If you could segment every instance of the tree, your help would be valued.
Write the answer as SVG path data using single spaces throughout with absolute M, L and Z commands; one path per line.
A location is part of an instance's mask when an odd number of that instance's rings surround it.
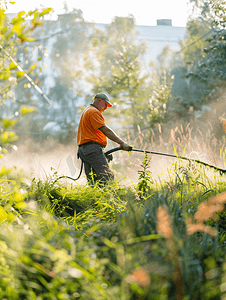
M 142 57 L 146 50 L 146 45 L 144 42 L 136 43 L 137 32 L 135 32 L 135 21 L 133 15 L 127 18 L 115 17 L 112 23 L 106 27 L 106 31 L 96 30 L 93 35 L 93 43 L 90 52 L 90 56 L 86 59 L 92 66 L 92 72 L 85 78 L 92 86 L 92 94 L 102 91 L 108 93 L 112 98 L 112 100 L 115 104 L 111 110 L 106 112 L 112 116 L 113 123 L 120 123 L 132 130 L 132 133 L 136 135 L 140 127 L 152 127 L 150 114 L 155 115 L 154 120 L 158 114 L 158 108 L 161 104 L 156 96 L 155 101 L 151 100 L 154 84 L 153 80 L 146 71 L 142 62 Z M 93 65 L 90 63 L 93 61 Z
M 226 9 L 226 1 L 202 1 L 200 0 L 195 2 L 196 8 L 200 11 L 201 17 L 209 26 L 211 32 L 208 37 L 205 41 L 205 48 L 204 46 L 201 52 L 203 56 L 195 62 L 193 69 L 189 72 L 188 77 L 197 82 L 201 83 L 204 87 L 202 100 L 207 102 L 210 100 L 217 99 L 222 92 L 222 88 L 226 87 L 226 45 L 225 40 L 226 36 L 226 32 L 225 28 L 226 24 L 226 19 L 225 15 Z
M 67 7 L 65 7 L 67 13 L 58 16 L 58 21 L 53 25 L 57 27 L 59 33 L 54 37 L 51 52 L 50 50 L 51 67 L 53 71 L 52 78 L 54 82 L 49 92 L 53 101 L 54 105 L 48 120 L 52 120 L 63 126 L 63 124 L 70 129 L 70 123 L 75 128 L 77 124 L 76 115 L 78 107 L 81 105 L 81 101 L 84 91 L 84 87 L 83 74 L 84 70 L 81 66 L 82 57 L 84 56 L 88 48 L 90 25 L 85 22 L 81 10 L 73 9 L 73 12 L 68 12 Z
M 10 143 L 17 138 L 14 132 L 9 132 L 5 129 L 9 129 L 14 123 L 15 125 L 15 120 L 3 119 L 7 116 L 4 116 L 4 110 L 7 115 L 7 111 L 3 109 L 8 106 L 6 105 L 12 101 L 9 100 L 17 101 L 13 92 L 13 88 L 25 74 L 22 70 L 18 70 L 16 61 L 11 58 L 17 54 L 17 46 L 25 43 L 26 41 L 29 42 L 33 41 L 32 33 L 36 27 L 42 25 L 42 17 L 47 14 L 52 10 L 50 9 L 45 9 L 41 11 L 34 10 L 27 13 L 23 12 L 19 12 L 12 20 L 7 20 L 6 12 L 1 5 L 0 12 L 0 54 L 1 58 L 0 63 L 0 101 L 2 106 L 1 113 L 2 114 L 1 123 L 3 123 L 3 130 L 1 133 L 2 139 L 1 139 L 4 144 Z M 30 110 L 20 106 L 22 115 Z M 32 65 L 28 72 L 31 72 L 34 68 Z M 9 112 L 11 116 L 12 113 L 11 106 Z M 31 19 L 28 21 L 27 19 Z
M 17 111 L 20 105 L 29 104 L 37 108 L 36 111 L 25 124 L 20 123 L 20 130 L 26 131 L 23 126 L 29 127 L 30 132 L 35 131 L 32 137 L 39 141 L 46 137 L 48 133 L 44 134 L 37 134 L 37 132 L 43 131 L 43 127 L 49 122 L 55 122 L 61 127 L 62 135 L 58 136 L 62 142 L 65 136 L 68 139 L 67 133 L 73 131 L 72 127 L 76 128 L 76 114 L 79 104 L 78 103 L 82 95 L 82 72 L 80 63 L 83 53 L 87 47 L 87 37 L 89 34 L 90 26 L 85 23 L 80 10 L 73 9 L 73 11 L 58 16 L 58 21 L 43 20 L 43 25 L 32 32 L 33 41 L 19 43 L 17 46 L 16 56 L 21 66 L 31 77 L 36 84 L 50 97 L 52 104 L 50 110 L 46 102 L 41 101 L 39 96 L 23 76 L 17 80 L 17 84 L 14 89 L 14 94 L 18 101 L 10 103 L 10 107 Z
M 225 15 L 224 10 L 225 12 L 226 1 L 224 0 L 219 0 L 215 1 L 211 0 L 190 0 L 191 6 L 192 4 L 192 9 L 191 18 L 194 19 L 198 19 L 198 18 L 204 21 L 209 27 L 210 30 L 213 27 L 211 26 L 216 27 L 220 25 L 225 22 Z
M 182 57 L 184 64 L 185 65 L 192 62 L 196 61 L 202 58 L 203 56 L 202 50 L 204 49 L 207 44 L 206 38 L 210 35 L 211 30 L 209 27 L 208 22 L 205 22 L 199 18 L 197 19 L 192 19 L 187 22 L 186 29 L 186 35 L 184 40 L 180 42 Z
M 15 56 L 17 52 L 17 47 L 19 44 L 21 45 L 26 42 L 30 42 L 34 41 L 32 34 L 35 28 L 43 24 L 41 19 L 45 15 L 49 13 L 52 9 L 45 9 L 40 12 L 36 10 L 28 12 L 27 14 L 23 11 L 18 13 L 12 20 L 8 21 L 4 9 L 0 9 L 0 30 L 1 39 L 0 41 L 1 49 L 0 49 L 2 57 L 1 64 L 1 80 L 7 80 L 1 90 L 1 92 L 5 92 L 11 88 L 13 84 L 17 84 L 17 80 L 22 77 L 24 73 L 18 70 L 15 65 L 10 58 L 10 55 Z M 32 65 L 30 69 L 26 71 L 29 72 L 35 68 Z M 30 18 L 29 23 L 26 19 Z
M 191 15 L 187 24 L 185 39 L 180 43 L 181 49 L 178 54 L 182 55 L 182 62 L 184 63 L 171 71 L 175 78 L 172 90 L 172 98 L 174 98 L 170 106 L 179 117 L 189 117 L 188 113 L 190 109 L 199 110 L 208 99 L 208 95 L 212 97 L 211 91 L 219 85 L 222 86 L 224 78 L 225 70 L 224 46 L 225 42 L 222 39 L 223 28 L 225 20 L 224 14 L 226 1 L 194 0 L 189 0 L 193 7 Z M 214 94 L 219 98 L 219 92 Z

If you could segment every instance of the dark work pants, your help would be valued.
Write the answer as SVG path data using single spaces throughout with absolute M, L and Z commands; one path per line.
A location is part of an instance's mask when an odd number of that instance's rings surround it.
M 79 146 L 78 153 L 80 157 L 84 163 L 85 171 L 86 176 L 89 183 L 97 182 L 105 182 L 110 180 L 114 180 L 114 175 L 109 166 L 106 158 L 102 148 L 100 145 L 96 144 L 91 144 L 85 145 L 86 144 Z

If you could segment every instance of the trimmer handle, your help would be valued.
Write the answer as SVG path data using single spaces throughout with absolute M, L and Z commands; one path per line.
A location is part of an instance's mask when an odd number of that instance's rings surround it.
M 125 151 L 122 146 L 121 146 L 114 148 L 110 150 L 109 150 L 106 152 L 105 153 L 106 156 L 112 153 L 120 150 L 124 150 Z M 133 151 L 131 150 L 133 149 L 130 145 L 129 150 L 126 151 Z
M 119 150 L 128 151 L 132 151 L 133 150 L 132 145 L 131 147 L 130 145 L 128 150 L 124 150 L 122 146 L 118 147 L 113 149 L 115 149 L 119 148 Z

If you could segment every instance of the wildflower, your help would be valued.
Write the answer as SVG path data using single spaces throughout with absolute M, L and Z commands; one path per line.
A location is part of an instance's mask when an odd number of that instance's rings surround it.
M 173 234 L 172 226 L 170 218 L 167 212 L 167 208 L 165 206 L 163 207 L 159 207 L 157 213 L 157 218 L 158 222 L 157 227 L 157 231 L 163 235 L 166 239 L 168 239 L 172 238 Z
M 126 277 L 126 281 L 129 283 L 137 283 L 142 287 L 146 287 L 150 285 L 151 281 L 150 277 L 147 271 L 143 268 L 139 269 L 138 269 L 131 272 L 131 274 Z

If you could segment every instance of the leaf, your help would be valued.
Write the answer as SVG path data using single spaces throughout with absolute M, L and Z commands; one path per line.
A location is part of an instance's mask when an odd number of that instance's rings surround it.
M 25 202 L 21 201 L 16 203 L 15 202 L 15 207 L 18 209 L 22 209 L 26 207 L 26 206 Z
M 16 123 L 18 121 L 14 120 L 10 120 L 6 119 L 4 121 L 4 128 L 6 129 L 10 127 Z
M 22 106 L 21 109 L 21 111 L 22 115 L 26 115 L 27 114 L 35 111 L 37 109 L 33 107 Z
M 32 16 L 33 12 L 32 10 L 27 13 L 29 15 L 27 16 Z
M 50 13 L 52 10 L 52 8 L 47 8 L 43 10 L 39 15 L 40 17 Z
M 3 134 L 2 138 L 1 139 L 2 141 L 6 143 L 9 136 L 9 132 L 7 131 L 6 130 Z
M 3 27 L 2 28 L 1 24 L 0 22 L 1 34 L 4 35 L 4 34 L 8 28 L 7 26 Z M 1 19 L 1 15 L 0 17 Z
M 186 144 L 183 151 L 182 156 L 186 155 L 185 154 L 186 149 L 187 145 L 188 144 Z
M 2 153 L 6 154 L 8 151 L 6 148 L 2 148 Z
M 22 77 L 22 75 L 23 77 L 25 73 L 21 71 L 17 71 L 16 73 L 17 79 Z
M 9 66 L 10 71 L 11 70 L 16 68 L 17 67 L 12 61 Z
M 34 42 L 35 40 L 35 39 L 30 37 L 27 37 L 23 39 L 29 42 Z
M 1 205 L 0 207 L 0 221 L 1 223 L 5 221 L 7 218 L 7 214 L 2 207 Z
M 20 11 L 18 14 L 17 18 L 19 19 L 23 16 L 25 15 L 25 11 Z
M 2 27 L 4 23 L 5 17 L 4 10 L 0 9 L 0 27 Z
M 173 144 L 174 152 L 177 157 L 179 157 L 176 150 L 175 145 L 176 144 Z
M 34 70 L 37 66 L 37 64 L 33 64 L 30 68 L 30 70 Z

